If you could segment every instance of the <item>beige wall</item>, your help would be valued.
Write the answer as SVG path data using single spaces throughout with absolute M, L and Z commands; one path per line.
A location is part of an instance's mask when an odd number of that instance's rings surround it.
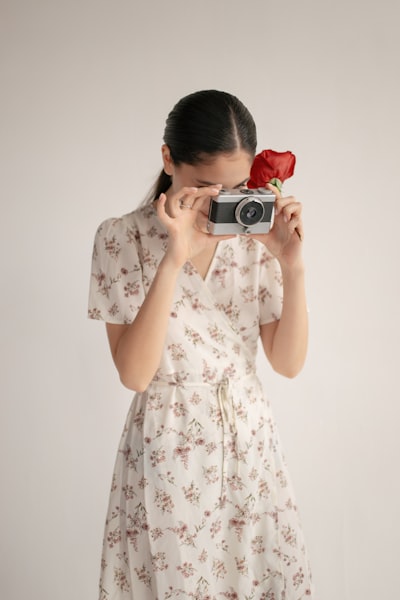
M 127 213 L 139 203 L 160 167 L 159 150 L 165 116 L 178 97 L 197 89 L 214 87 L 236 93 L 252 110 L 259 128 L 259 148 L 290 149 L 298 156 L 297 170 L 286 189 L 304 202 L 308 293 L 311 322 L 310 352 L 304 372 L 293 382 L 280 378 L 260 359 L 262 378 L 275 408 L 307 537 L 320 600 L 371 600 L 398 597 L 398 588 L 399 426 L 399 189 L 399 4 L 390 0 L 287 1 L 181 0 L 136 2 L 124 0 L 4 0 L 0 1 L 1 144 L 1 313 L 2 317 L 0 449 L 1 485 L 0 532 L 2 597 L 11 600 L 88 600 L 96 597 L 103 524 L 116 449 L 131 396 L 120 385 L 110 359 L 103 325 L 85 320 L 92 238 L 102 219 Z

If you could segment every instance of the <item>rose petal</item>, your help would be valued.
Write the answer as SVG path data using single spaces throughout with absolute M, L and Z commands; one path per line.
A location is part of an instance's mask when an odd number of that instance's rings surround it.
M 282 183 L 287 179 L 293 175 L 296 161 L 295 155 L 291 151 L 282 152 L 278 152 L 271 150 L 263 150 L 261 153 L 257 154 L 253 162 L 250 174 L 250 179 L 247 185 L 251 188 L 263 187 L 274 178 L 279 179 Z

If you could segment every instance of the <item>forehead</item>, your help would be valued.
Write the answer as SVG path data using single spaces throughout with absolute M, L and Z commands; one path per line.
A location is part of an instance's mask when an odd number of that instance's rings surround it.
M 225 154 L 214 157 L 205 163 L 194 165 L 181 165 L 186 171 L 187 175 L 191 176 L 196 184 L 200 185 L 221 184 L 225 187 L 234 187 L 248 179 L 253 158 L 247 152 L 239 151 L 232 154 Z

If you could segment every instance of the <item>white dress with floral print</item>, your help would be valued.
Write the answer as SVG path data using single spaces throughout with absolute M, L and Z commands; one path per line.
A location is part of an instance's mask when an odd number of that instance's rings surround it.
M 176 287 L 163 356 L 157 373 L 146 391 L 135 395 L 127 418 L 116 461 L 105 531 L 99 600 L 298 600 L 312 597 L 310 573 L 299 520 L 273 417 L 254 370 L 260 325 L 280 318 L 282 299 L 282 286 L 279 265 L 261 244 L 245 237 L 219 242 L 206 278 L 202 279 L 189 261 L 182 269 Z M 152 206 L 146 206 L 120 218 L 107 220 L 98 228 L 94 247 L 88 316 L 111 323 L 130 323 L 135 317 L 150 286 L 167 245 L 167 234 Z

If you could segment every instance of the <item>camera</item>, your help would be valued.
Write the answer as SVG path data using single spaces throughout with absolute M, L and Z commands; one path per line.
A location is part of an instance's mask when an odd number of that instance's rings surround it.
M 216 235 L 229 235 L 248 234 L 255 233 L 259 234 L 268 233 L 273 223 L 274 212 L 275 196 L 273 192 L 265 188 L 250 189 L 246 188 L 229 190 L 225 189 L 221 189 L 220 194 L 216 197 L 211 199 L 209 211 L 207 228 L 210 233 Z

